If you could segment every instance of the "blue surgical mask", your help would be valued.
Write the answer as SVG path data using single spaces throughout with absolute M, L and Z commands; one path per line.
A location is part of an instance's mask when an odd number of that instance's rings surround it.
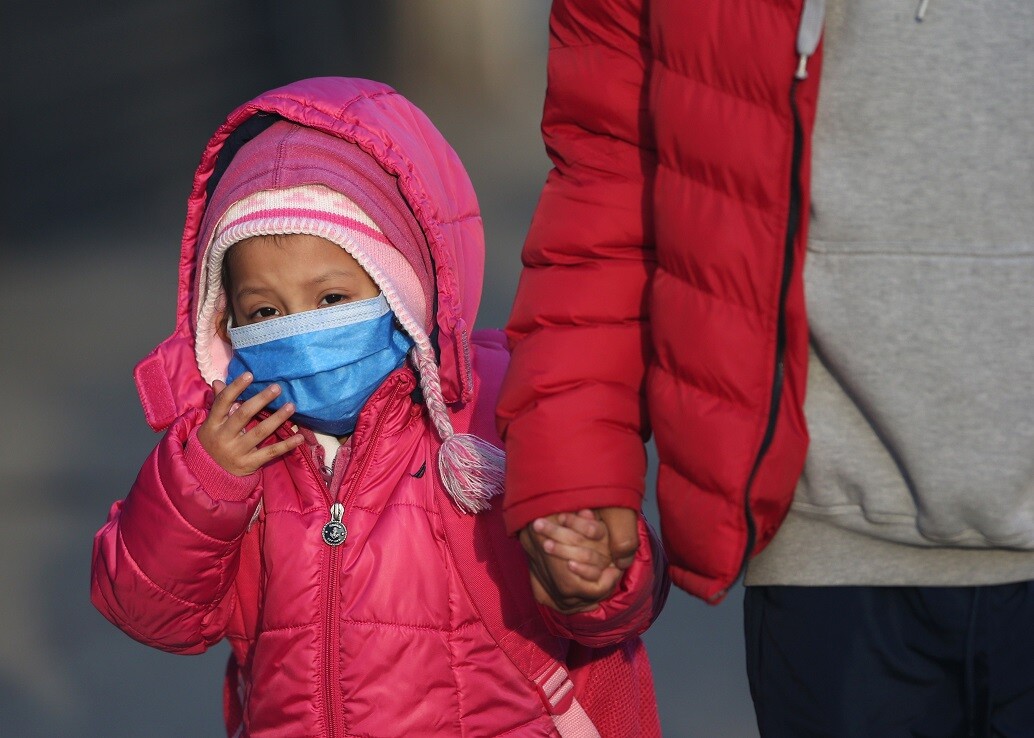
M 354 430 L 360 410 L 388 374 L 402 365 L 413 342 L 395 323 L 393 315 L 384 296 L 288 315 L 245 326 L 230 328 L 229 335 L 233 353 L 228 369 L 227 384 L 247 370 L 255 378 L 240 396 L 244 401 L 275 382 L 283 390 L 268 406 L 275 409 L 289 402 L 295 403 L 294 422 L 317 431 L 337 436 L 349 434 Z

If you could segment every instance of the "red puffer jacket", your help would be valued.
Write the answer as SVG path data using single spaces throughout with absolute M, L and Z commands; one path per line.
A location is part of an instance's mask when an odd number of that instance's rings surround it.
M 719 602 L 750 556 L 770 541 L 789 506 L 808 444 L 803 412 L 807 346 L 802 273 L 808 206 L 810 137 L 817 99 L 819 58 L 809 60 L 807 79 L 796 80 L 797 40 L 804 0 L 605 0 L 557 0 L 552 7 L 548 89 L 543 120 L 543 135 L 553 164 L 522 255 L 525 266 L 508 328 L 513 356 L 497 415 L 508 452 L 506 515 L 509 530 L 517 530 L 539 516 L 577 507 L 640 506 L 645 474 L 644 438 L 654 431 L 660 458 L 658 494 L 664 540 L 675 584 L 709 601 Z
M 414 401 L 415 378 L 407 366 L 392 373 L 364 407 L 351 440 L 351 454 L 328 485 L 319 469 L 320 448 L 314 439 L 246 478 L 234 477 L 212 461 L 195 438 L 212 398 L 194 357 L 197 269 L 203 258 L 197 239 L 211 177 L 227 139 L 257 116 L 275 115 L 357 143 L 393 175 L 424 231 L 436 269 L 440 368 L 454 428 L 494 440 L 493 410 L 508 358 L 500 331 L 468 336 L 480 297 L 484 244 L 478 207 L 469 180 L 453 151 L 427 119 L 392 89 L 362 80 L 316 79 L 268 93 L 231 114 L 203 155 L 192 193 L 183 243 L 177 323 L 174 333 L 137 367 L 137 382 L 149 424 L 168 429 L 125 499 L 116 503 L 94 542 L 92 599 L 100 611 L 125 632 L 144 643 L 176 653 L 199 653 L 226 637 L 232 646 L 226 693 L 227 730 L 233 736 L 395 736 L 555 736 L 572 700 L 552 691 L 547 696 L 522 671 L 529 644 L 566 656 L 577 696 L 603 736 L 659 735 L 648 662 L 638 637 L 659 611 L 668 584 L 644 527 L 638 560 L 618 593 L 594 612 L 568 617 L 535 608 L 521 547 L 504 533 L 500 511 L 463 516 L 451 502 L 436 472 L 439 443 L 423 405 Z M 343 503 L 349 536 L 339 548 L 325 545 L 320 534 L 333 502 Z M 506 631 L 501 634 L 487 615 L 495 608 Z M 552 632 L 580 643 L 558 642 Z

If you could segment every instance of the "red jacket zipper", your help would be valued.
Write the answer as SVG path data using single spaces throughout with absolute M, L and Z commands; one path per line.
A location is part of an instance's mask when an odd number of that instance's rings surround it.
M 793 121 L 792 149 L 788 220 L 784 236 L 784 254 L 777 315 L 775 360 L 766 429 L 746 483 L 743 498 L 743 507 L 747 531 L 746 540 L 736 581 L 743 577 L 755 546 L 757 535 L 756 523 L 751 506 L 751 493 L 757 476 L 774 438 L 785 377 L 786 311 L 786 302 L 794 267 L 794 249 L 801 225 L 801 204 L 803 196 L 800 174 L 804 144 L 804 132 L 797 102 L 798 87 L 802 77 L 796 76 L 791 85 L 789 99 Z M 724 596 L 728 590 L 724 589 L 715 595 L 716 600 Z

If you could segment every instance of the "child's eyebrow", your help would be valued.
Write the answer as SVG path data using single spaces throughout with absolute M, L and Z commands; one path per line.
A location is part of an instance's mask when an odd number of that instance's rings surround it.
M 333 269 L 323 273 L 311 280 L 311 284 L 316 285 L 322 284 L 337 278 L 343 278 L 354 279 L 358 276 L 355 271 L 343 268 L 341 269 Z
M 256 295 L 264 295 L 269 291 L 265 288 L 259 287 L 242 287 L 242 288 L 235 290 L 235 298 L 240 299 L 247 296 Z

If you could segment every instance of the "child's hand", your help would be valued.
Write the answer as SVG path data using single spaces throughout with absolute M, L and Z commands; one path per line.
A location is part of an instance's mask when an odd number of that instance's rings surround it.
M 614 565 L 611 556 L 608 528 L 592 510 L 582 510 L 576 513 L 563 513 L 536 520 L 521 532 L 521 540 L 528 554 L 532 584 L 537 601 L 565 613 L 583 612 L 595 608 L 597 603 L 611 594 L 622 576 L 623 570 Z
M 221 467 L 238 476 L 245 476 L 252 473 L 268 462 L 299 446 L 305 440 L 297 433 L 285 440 L 263 447 L 259 445 L 294 413 L 294 404 L 288 403 L 248 430 L 244 430 L 248 423 L 279 394 L 280 388 L 275 383 L 234 408 L 235 401 L 254 378 L 250 373 L 243 373 L 229 385 L 217 380 L 212 385 L 216 396 L 208 416 L 198 430 L 197 437 L 202 446 Z
M 560 513 L 552 519 L 545 518 L 535 521 L 532 528 L 543 536 L 543 549 L 552 556 L 565 560 L 568 569 L 587 581 L 598 582 L 604 571 L 612 565 L 609 548 L 608 532 L 606 526 L 597 519 L 593 511 L 588 509 L 572 513 Z

